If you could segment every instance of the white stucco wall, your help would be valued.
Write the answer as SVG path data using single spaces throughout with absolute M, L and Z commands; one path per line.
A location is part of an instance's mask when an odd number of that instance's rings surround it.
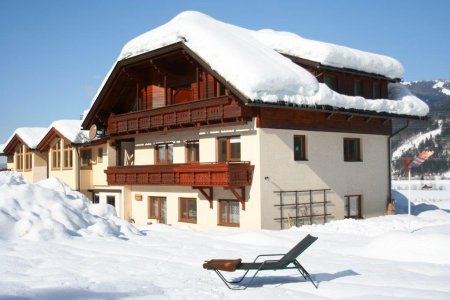
M 280 223 L 272 220 L 280 216 L 280 210 L 273 205 L 279 204 L 279 196 L 273 191 L 282 190 L 287 191 L 291 190 L 332 189 L 332 192 L 327 192 L 327 199 L 333 202 L 327 208 L 327 212 L 332 213 L 333 217 L 328 219 L 342 219 L 344 215 L 344 195 L 362 194 L 362 217 L 369 217 L 384 214 L 388 193 L 388 136 L 322 132 L 270 129 L 258 129 L 261 147 L 261 162 L 260 169 L 262 213 L 263 217 L 262 228 L 280 229 Z M 362 162 L 345 162 L 343 158 L 343 138 L 361 138 Z M 294 161 L 293 140 L 293 135 L 306 135 L 307 161 Z M 317 201 L 324 196 L 316 195 Z M 319 209 L 318 213 L 324 211 Z

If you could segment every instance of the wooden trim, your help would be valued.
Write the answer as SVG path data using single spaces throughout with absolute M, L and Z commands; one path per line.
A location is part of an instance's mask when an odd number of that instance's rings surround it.
M 200 149 L 199 140 L 194 140 L 192 141 L 187 141 L 185 147 L 185 162 L 188 163 L 199 163 L 199 158 L 200 154 L 199 153 Z M 190 160 L 190 146 L 193 145 L 199 145 L 196 147 L 194 146 L 193 150 L 194 154 L 193 152 L 194 159 L 192 160 Z
M 237 135 L 232 136 L 227 136 L 217 137 L 216 142 L 216 150 L 217 148 L 216 155 L 217 159 L 215 159 L 219 162 L 237 162 L 241 161 L 241 153 L 239 153 L 239 158 L 235 158 L 231 157 L 231 139 L 234 138 L 239 138 L 239 144 L 241 144 L 240 136 L 239 135 Z M 220 140 L 222 140 L 225 139 L 226 143 L 226 161 L 220 160 L 221 151 L 221 145 Z
M 242 207 L 242 210 L 245 211 L 245 207 L 246 197 L 245 187 L 241 187 L 240 190 L 240 195 L 237 191 L 237 189 L 233 188 L 229 188 L 230 190 L 233 194 L 235 196 L 236 200 L 240 202 Z
M 347 211 L 345 211 L 345 218 L 351 218 L 362 219 L 362 195 L 358 194 L 359 195 L 345 195 L 344 198 L 346 202 L 345 204 L 344 205 L 344 209 L 346 203 L 347 207 Z M 351 216 L 350 213 L 350 198 L 352 198 L 353 197 L 357 197 L 357 201 L 358 211 L 356 216 Z
M 293 145 L 294 161 L 307 161 L 307 152 L 306 135 L 294 135 L 293 138 Z M 296 152 L 296 146 L 300 146 L 299 153 L 296 157 L 297 150 Z
M 203 196 L 209 201 L 210 205 L 210 209 L 214 208 L 213 207 L 213 200 L 214 196 L 213 191 L 213 187 L 193 187 L 193 189 L 198 189 Z M 205 192 L 208 191 L 209 191 L 209 193 Z
M 179 216 L 178 221 L 181 222 L 196 224 L 197 222 L 197 214 L 198 210 L 197 205 L 197 200 L 196 198 L 192 198 L 180 197 L 179 200 Z M 189 211 L 189 202 L 191 201 L 195 201 L 196 213 L 196 214 L 195 218 L 190 218 Z M 183 215 L 182 204 L 184 202 L 186 202 L 186 206 L 187 212 L 186 211 L 187 217 L 188 218 L 183 218 L 182 215 Z

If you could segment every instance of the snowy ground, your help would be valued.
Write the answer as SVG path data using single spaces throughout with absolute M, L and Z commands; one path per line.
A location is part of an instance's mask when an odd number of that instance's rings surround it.
M 79 221 L 54 228 L 59 234 L 50 235 L 44 219 L 58 220 L 72 208 L 54 204 L 58 218 L 53 218 L 54 209 L 47 210 L 46 219 L 35 215 L 45 211 L 30 204 L 12 207 L 11 196 L 20 202 L 17 191 L 12 196 L 6 192 L 20 187 L 32 192 L 37 187 L 15 180 L 5 180 L 0 177 L 0 231 L 15 231 L 15 226 L 11 220 L 5 222 L 6 214 L 19 214 L 45 230 L 28 235 L 23 231 L 0 235 L 0 299 L 292 299 L 450 299 L 450 185 L 450 181 L 434 182 L 436 190 L 411 190 L 411 198 L 419 200 L 413 207 L 414 216 L 400 215 L 381 217 L 358 221 L 354 220 L 333 221 L 325 225 L 307 226 L 282 231 L 246 230 L 231 228 L 209 231 L 194 230 L 187 227 L 152 225 L 139 228 L 141 232 L 131 229 L 107 213 L 106 209 L 84 209 L 84 216 Z M 212 258 L 241 258 L 245 261 L 253 259 L 256 254 L 286 252 L 309 232 L 320 238 L 299 259 L 320 285 L 317 290 L 292 270 L 262 273 L 250 288 L 244 291 L 229 291 L 212 271 L 203 270 L 201 266 L 204 260 Z M 399 189 L 395 194 L 399 211 L 405 210 L 407 190 L 402 189 L 404 182 L 394 182 L 393 187 Z M 60 189 L 59 193 L 70 196 L 67 201 L 75 201 L 79 207 L 79 195 Z M 55 181 L 43 184 L 45 188 L 56 187 Z M 66 226 L 72 226 L 64 235 Z M 41 195 L 56 195 L 49 192 Z

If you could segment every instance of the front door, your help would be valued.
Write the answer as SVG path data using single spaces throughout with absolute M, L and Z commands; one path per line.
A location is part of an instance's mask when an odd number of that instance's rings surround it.
M 149 197 L 149 218 L 152 219 L 157 219 L 159 223 L 166 224 L 167 224 L 167 209 L 166 198 L 164 197 Z

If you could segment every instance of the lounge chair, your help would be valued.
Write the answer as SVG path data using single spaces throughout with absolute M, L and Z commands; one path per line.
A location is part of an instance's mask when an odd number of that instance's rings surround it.
M 244 263 L 239 259 L 230 260 L 228 259 L 214 259 L 207 261 L 202 265 L 204 269 L 215 271 L 229 289 L 237 290 L 246 289 L 251 284 L 258 273 L 264 270 L 275 270 L 297 269 L 305 280 L 309 280 L 317 289 L 318 287 L 304 267 L 297 261 L 297 257 L 309 247 L 313 243 L 319 238 L 308 235 L 286 254 L 273 254 L 259 255 L 250 263 Z M 235 272 L 233 271 L 240 270 L 246 271 L 240 279 L 232 281 L 227 281 L 220 271 Z M 246 276 L 250 270 L 255 270 L 256 272 L 247 284 L 237 287 L 232 285 L 240 283 Z M 282 256 L 278 259 L 270 259 L 258 262 L 256 261 L 261 257 L 270 257 L 272 256 Z

